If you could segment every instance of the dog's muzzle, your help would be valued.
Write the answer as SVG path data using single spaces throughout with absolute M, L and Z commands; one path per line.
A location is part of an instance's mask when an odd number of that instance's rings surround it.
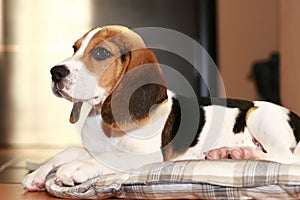
M 66 67 L 65 65 L 56 65 L 58 66 L 54 66 L 50 71 L 50 72 L 52 76 L 52 80 L 54 83 L 58 83 L 62 81 L 70 72 Z
M 72 101 L 70 96 L 63 92 L 64 87 L 65 88 L 64 78 L 65 79 L 70 72 L 65 65 L 58 65 L 51 68 L 50 72 L 52 76 L 51 75 L 52 82 L 53 80 L 52 90 L 54 94 L 58 97 L 63 97 Z

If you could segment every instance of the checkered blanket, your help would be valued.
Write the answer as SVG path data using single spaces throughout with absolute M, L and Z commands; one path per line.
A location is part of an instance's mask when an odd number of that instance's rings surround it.
M 288 165 L 265 161 L 243 160 L 238 161 L 228 160 L 193 160 L 189 161 L 167 162 L 150 164 L 129 172 L 116 174 L 106 175 L 93 178 L 79 185 L 71 187 L 57 185 L 54 181 L 56 170 L 53 170 L 48 176 L 46 182 L 47 191 L 56 197 L 78 199 L 93 199 L 116 198 L 141 199 L 227 199 L 235 200 L 248 199 L 300 199 L 300 165 Z

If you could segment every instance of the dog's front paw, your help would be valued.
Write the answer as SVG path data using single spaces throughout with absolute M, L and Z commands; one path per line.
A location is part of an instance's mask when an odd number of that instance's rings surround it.
M 115 171 L 103 165 L 99 162 L 93 159 L 89 159 L 87 160 L 78 160 L 70 162 L 59 167 L 56 173 L 56 183 L 60 185 L 65 185 L 74 186 L 75 184 L 82 183 L 94 177 L 101 175 L 110 173 L 114 173 Z
M 38 169 L 27 175 L 25 177 L 22 183 L 22 186 L 24 190 L 32 192 L 37 191 L 41 191 L 45 190 L 45 179 L 49 172 L 53 167 L 46 164 L 38 168 Z

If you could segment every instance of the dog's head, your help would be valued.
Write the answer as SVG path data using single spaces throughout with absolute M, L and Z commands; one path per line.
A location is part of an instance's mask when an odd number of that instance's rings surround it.
M 84 102 L 101 107 L 102 118 L 107 124 L 113 128 L 126 128 L 128 125 L 128 112 L 131 119 L 136 123 L 140 123 L 149 117 L 150 110 L 167 99 L 167 92 L 162 72 L 155 56 L 151 50 L 147 49 L 143 41 L 139 35 L 127 28 L 122 26 L 105 26 L 95 28 L 86 33 L 83 37 L 76 41 L 74 45 L 74 54 L 70 57 L 51 69 L 52 81 L 52 89 L 55 95 L 72 101 L 74 104 L 70 120 L 73 123 L 77 121 L 79 117 L 81 104 Z M 118 113 L 117 122 L 114 113 Z M 126 101 L 128 104 L 126 108 Z

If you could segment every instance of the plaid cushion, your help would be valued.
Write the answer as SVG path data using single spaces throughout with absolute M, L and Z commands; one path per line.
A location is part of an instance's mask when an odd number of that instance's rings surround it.
M 189 161 L 185 161 L 156 163 L 144 166 L 138 169 L 125 173 L 107 175 L 96 177 L 76 186 L 70 187 L 56 185 L 54 180 L 56 170 L 53 170 L 48 176 L 46 182 L 47 191 L 53 195 L 62 198 L 101 199 L 113 197 L 117 198 L 140 199 L 174 199 L 178 198 L 195 199 L 275 199 L 300 199 L 300 165 L 288 165 L 265 161 L 245 160 L 236 161 L 230 160 L 193 160 Z

